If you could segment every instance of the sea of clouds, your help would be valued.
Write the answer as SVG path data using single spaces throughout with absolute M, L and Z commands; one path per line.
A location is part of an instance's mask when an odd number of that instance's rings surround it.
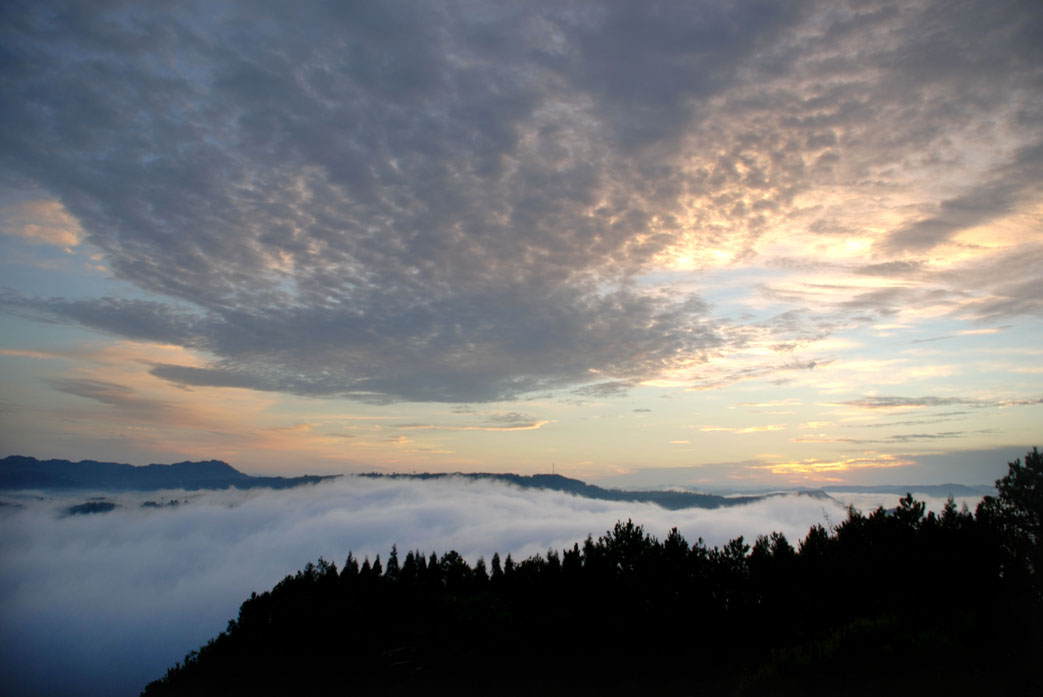
M 21 505 L 0 508 L 0 694 L 134 695 L 174 663 L 224 629 L 252 591 L 261 592 L 320 556 L 341 566 L 349 550 L 360 558 L 386 557 L 390 548 L 440 553 L 453 548 L 470 560 L 509 552 L 518 560 L 603 534 L 619 520 L 631 519 L 661 539 L 675 525 L 691 543 L 701 537 L 710 547 L 742 535 L 751 541 L 759 534 L 781 530 L 795 545 L 813 524 L 838 524 L 846 515 L 844 503 L 801 496 L 781 496 L 738 507 L 671 511 L 649 504 L 593 500 L 556 492 L 523 489 L 502 483 L 454 478 L 426 481 L 346 477 L 316 485 L 280 491 L 155 492 L 105 496 L 120 507 L 105 514 L 68 515 L 65 509 L 89 497 L 3 496 L 4 501 Z M 184 502 L 172 508 L 141 508 L 144 500 Z

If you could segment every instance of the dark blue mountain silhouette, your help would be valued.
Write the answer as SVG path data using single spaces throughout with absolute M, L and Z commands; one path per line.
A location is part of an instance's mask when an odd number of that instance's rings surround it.
M 654 503 L 664 508 L 675 510 L 687 508 L 715 508 L 747 504 L 775 496 L 795 494 L 823 499 L 832 499 L 829 495 L 820 490 L 804 490 L 792 492 L 736 496 L 725 496 L 695 492 L 666 490 L 650 491 L 636 491 L 607 489 L 578 480 L 554 474 L 542 474 L 528 475 L 492 473 L 426 473 L 408 474 L 366 473 L 359 476 L 375 478 L 409 479 L 428 480 L 449 477 L 459 477 L 472 480 L 492 480 L 509 483 L 520 487 L 560 491 L 592 499 Z
M 15 455 L 0 459 L 0 490 L 27 489 L 95 489 L 115 491 L 173 489 L 197 490 L 201 489 L 252 488 L 287 488 L 334 478 L 340 475 L 324 476 L 308 475 L 290 478 L 249 476 L 218 460 L 180 462 L 168 465 L 154 464 L 143 466 L 88 460 L 78 462 L 56 459 L 42 461 L 32 457 Z
M 167 489 L 285 488 L 314 483 L 339 476 L 261 477 L 249 476 L 218 460 L 137 466 L 110 462 L 53 460 L 42 461 L 28 456 L 10 456 L 0 460 L 0 490 L 33 489 L 140 491 Z M 684 491 L 632 491 L 602 488 L 582 481 L 552 474 L 523 475 L 511 473 L 366 473 L 358 476 L 374 478 L 435 480 L 453 476 L 473 480 L 493 480 L 525 488 L 559 491 L 594 499 L 653 503 L 668 509 L 725 507 L 746 504 L 785 493 L 728 496 Z M 821 489 L 786 493 L 830 499 Z

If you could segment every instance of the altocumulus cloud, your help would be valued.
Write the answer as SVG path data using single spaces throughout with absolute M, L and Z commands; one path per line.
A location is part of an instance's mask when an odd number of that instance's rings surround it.
M 967 228 L 1001 218 L 1036 198 L 1041 177 L 1039 83 L 1041 12 L 1037 3 L 889 3 L 781 2 L 605 3 L 575 7 L 556 2 L 376 2 L 307 4 L 305 10 L 280 3 L 98 4 L 74 2 L 4 3 L 1 19 L 4 78 L 0 153 L 5 185 L 55 198 L 115 276 L 162 300 L 39 298 L 8 292 L 0 301 L 8 311 L 196 349 L 210 361 L 205 366 L 155 365 L 153 374 L 181 385 L 221 385 L 378 401 L 484 402 L 564 387 L 632 385 L 748 341 L 692 292 L 651 287 L 635 281 L 678 254 L 700 267 L 712 258 L 749 259 L 776 229 L 808 230 L 833 247 L 867 234 L 856 206 L 814 204 L 822 192 L 853 190 L 870 199 L 916 189 L 918 214 L 877 235 L 871 270 L 918 269 L 923 257 Z M 959 296 L 941 276 L 930 276 L 933 291 L 867 293 L 828 308 L 838 318 L 816 320 L 820 329 Z M 981 278 L 980 317 L 1038 314 L 1038 266 L 1017 285 Z M 965 161 L 952 143 L 970 143 L 987 157 Z M 960 172 L 960 185 L 935 172 Z
M 454 479 L 426 482 L 347 478 L 315 486 L 277 492 L 155 493 L 148 498 L 189 498 L 188 504 L 162 509 L 140 509 L 141 498 L 122 496 L 112 499 L 123 505 L 108 514 L 61 516 L 61 507 L 84 500 L 25 501 L 26 507 L 0 515 L 0 612 L 5 619 L 0 629 L 0 691 L 10 694 L 136 694 L 148 680 L 161 676 L 165 668 L 222 630 L 251 591 L 263 591 L 319 555 L 342 564 L 349 550 L 360 556 L 386 555 L 392 545 L 431 553 L 455 549 L 473 562 L 481 555 L 512 553 L 518 559 L 605 533 L 618 520 L 633 519 L 661 539 L 674 525 L 692 541 L 702 536 L 710 545 L 780 529 L 795 543 L 815 523 L 841 520 L 842 507 L 806 497 L 781 497 L 731 509 L 669 511 L 647 504 L 606 502 L 491 483 Z

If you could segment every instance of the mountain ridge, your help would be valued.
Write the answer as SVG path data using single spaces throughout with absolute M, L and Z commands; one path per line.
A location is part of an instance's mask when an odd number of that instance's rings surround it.
M 31 456 L 11 455 L 0 460 L 0 490 L 24 490 L 33 489 L 139 491 L 166 489 L 196 489 L 259 488 L 282 489 L 334 479 L 344 475 L 305 475 L 293 477 L 247 475 L 221 460 L 182 461 L 169 464 L 151 464 L 140 466 L 114 462 L 90 460 L 73 461 L 61 459 L 41 460 Z M 456 477 L 477 481 L 497 481 L 524 488 L 557 491 L 593 499 L 653 503 L 667 509 L 702 508 L 709 509 L 742 505 L 779 496 L 796 495 L 836 501 L 831 493 L 883 493 L 901 495 L 910 492 L 932 495 L 970 496 L 991 493 L 991 487 L 953 484 L 929 485 L 832 485 L 817 489 L 800 489 L 777 491 L 754 491 L 729 495 L 673 489 L 637 490 L 607 488 L 556 474 L 532 474 L 476 472 L 429 473 L 365 472 L 353 476 L 375 479 L 412 479 L 424 481 Z
M 283 477 L 253 476 L 240 472 L 227 463 L 219 460 L 185 461 L 169 464 L 153 464 L 138 466 L 121 463 L 84 460 L 76 462 L 60 459 L 40 460 L 32 456 L 13 455 L 0 459 L 0 490 L 37 489 L 100 489 L 118 491 L 147 491 L 163 489 L 183 489 L 187 490 L 241 488 L 289 488 L 336 478 L 342 475 L 305 475 L 291 478 Z
M 164 489 L 206 490 L 234 488 L 286 488 L 338 478 L 344 475 L 307 475 L 289 478 L 246 475 L 222 460 L 187 461 L 139 466 L 121 463 L 84 460 L 77 462 L 60 459 L 40 460 L 32 456 L 13 455 L 0 459 L 0 490 L 77 490 L 150 491 Z M 557 491 L 591 499 L 651 503 L 667 509 L 702 508 L 709 509 L 742 505 L 778 496 L 801 495 L 827 500 L 834 500 L 824 490 L 804 490 L 728 496 L 698 492 L 671 490 L 636 491 L 605 488 L 556 474 L 523 475 L 514 473 L 391 473 L 369 472 L 353 476 L 374 479 L 412 479 L 424 481 L 456 477 L 476 481 L 496 481 L 524 488 Z
M 366 478 L 409 479 L 425 480 L 458 477 L 474 480 L 488 480 L 499 481 L 525 488 L 559 491 L 593 499 L 652 503 L 671 510 L 687 508 L 715 508 L 742 505 L 778 496 L 799 495 L 828 500 L 834 499 L 822 490 L 803 490 L 750 495 L 727 496 L 695 492 L 667 490 L 642 491 L 609 489 L 555 474 L 522 475 L 511 473 L 421 473 L 417 474 L 371 472 L 355 475 Z

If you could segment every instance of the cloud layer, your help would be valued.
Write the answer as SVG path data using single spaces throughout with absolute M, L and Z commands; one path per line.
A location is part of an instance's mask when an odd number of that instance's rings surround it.
M 112 499 L 122 506 L 104 515 L 61 516 L 62 507 L 84 500 L 23 499 L 23 509 L 0 511 L 0 609 L 5 619 L 0 631 L 0 690 L 14 694 L 134 694 L 173 663 L 223 629 L 250 592 L 263 591 L 319 555 L 342 564 L 349 550 L 360 556 L 386 555 L 392 544 L 429 553 L 455 549 L 470 560 L 510 552 L 517 560 L 605 533 L 618 520 L 632 518 L 660 538 L 676 525 L 692 543 L 700 536 L 713 545 L 774 530 L 782 531 L 793 541 L 803 538 L 811 524 L 841 520 L 844 508 L 806 497 L 779 498 L 732 509 L 669 511 L 650 505 L 600 501 L 485 482 L 446 480 L 425 482 L 347 478 L 315 486 L 276 492 L 157 493 L 147 498 L 189 500 L 176 508 L 140 509 L 144 497 L 120 496 Z
M 1041 11 L 1036 3 L 722 3 L 561 5 L 449 1 L 436 3 L 369 2 L 290 9 L 279 3 L 179 3 L 163 7 L 64 2 L 7 5 L 2 18 L 5 80 L 0 155 L 6 185 L 55 197 L 114 274 L 159 299 L 2 297 L 8 311 L 191 348 L 209 357 L 208 365 L 155 364 L 152 374 L 180 385 L 228 386 L 375 401 L 484 402 L 578 386 L 613 388 L 685 370 L 766 336 L 778 344 L 904 310 L 941 305 L 982 318 L 1040 313 L 1037 262 L 1028 276 L 948 277 L 932 265 L 978 227 L 1036 213 L 1042 172 Z M 717 315 L 698 293 L 642 281 L 657 268 L 703 269 L 758 260 L 783 264 L 815 247 L 844 250 L 850 241 L 857 256 L 835 261 L 812 254 L 836 273 L 918 281 L 831 289 L 828 301 L 812 287 L 764 287 L 764 293 L 798 308 L 788 321 L 752 326 Z M 1017 254 L 1040 257 L 1039 243 Z

